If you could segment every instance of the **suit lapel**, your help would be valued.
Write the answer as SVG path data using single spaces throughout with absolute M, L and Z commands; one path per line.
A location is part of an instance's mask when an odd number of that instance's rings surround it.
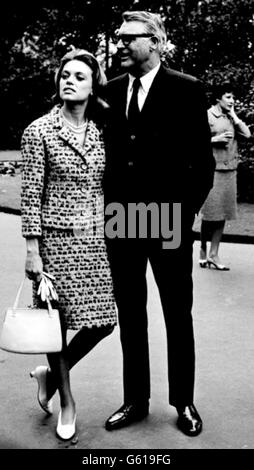
M 128 74 L 126 74 L 116 79 L 115 80 L 115 85 L 118 87 L 113 87 L 113 89 L 112 102 L 116 104 L 115 105 L 117 112 L 118 117 L 122 120 L 126 120 L 126 111 L 127 95 L 128 85 L 129 81 Z
M 151 121 L 151 117 L 161 115 L 161 107 L 163 104 L 163 90 L 165 90 L 164 81 L 166 74 L 166 72 L 162 65 L 158 72 L 153 81 L 149 91 L 143 107 L 141 111 L 141 121 L 146 120 L 146 118 Z M 167 89 L 169 86 L 167 83 Z M 171 92 L 169 88 L 169 93 Z M 168 90 L 166 94 L 168 95 Z
M 68 127 L 63 124 L 60 113 L 60 109 L 61 108 L 57 107 L 52 110 L 52 116 L 54 125 L 58 130 L 58 136 L 70 147 L 77 153 L 81 156 L 82 160 L 87 164 L 86 156 L 87 152 L 91 150 L 96 144 L 96 142 L 99 137 L 99 132 L 96 126 L 93 121 L 89 121 L 87 126 L 85 142 L 84 146 L 80 145 L 75 136 L 68 128 Z
M 84 146 L 80 145 L 75 136 L 68 128 L 67 126 L 63 126 L 60 130 L 58 136 L 63 140 L 76 152 L 80 155 L 86 163 L 86 154 L 96 145 L 97 135 L 99 132 L 95 125 L 92 121 L 89 121 L 87 126 L 85 142 Z
M 165 86 L 167 90 L 167 102 L 170 101 L 174 102 L 174 94 L 173 87 L 170 86 L 170 80 L 171 74 L 170 69 L 166 69 L 162 64 L 154 79 L 140 114 L 141 121 L 146 120 L 151 121 L 151 117 L 157 114 L 161 116 L 161 108 L 164 102 L 163 98 Z M 126 114 L 127 92 L 129 80 L 128 74 L 124 74 L 120 78 L 112 80 L 113 90 L 112 102 L 117 110 L 118 119 L 124 120 L 127 122 Z

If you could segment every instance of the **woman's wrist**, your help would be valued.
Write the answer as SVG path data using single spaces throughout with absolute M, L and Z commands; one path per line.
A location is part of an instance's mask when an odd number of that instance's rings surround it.
M 31 250 L 27 249 L 27 256 L 39 256 L 39 252 L 35 250 Z
M 235 113 L 236 112 L 231 112 L 231 117 L 235 125 L 239 124 L 241 121 Z
M 26 239 L 27 251 L 27 255 L 39 255 L 39 248 L 38 239 L 36 238 L 28 238 Z
M 236 116 L 237 117 L 233 118 L 234 124 L 237 125 L 242 121 Z

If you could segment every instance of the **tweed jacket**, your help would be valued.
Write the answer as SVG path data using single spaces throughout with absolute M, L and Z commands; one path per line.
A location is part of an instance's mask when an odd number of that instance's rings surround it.
M 243 138 L 250 138 L 250 132 L 247 126 L 244 122 L 240 120 L 237 124 L 234 124 L 233 119 L 229 116 L 221 112 L 217 105 L 211 107 L 208 111 L 208 118 L 212 137 L 222 133 L 226 131 L 231 131 L 233 136 L 227 144 L 223 143 L 213 143 L 213 154 L 215 158 L 216 164 L 216 170 L 219 171 L 235 170 L 238 165 L 238 149 L 237 140 L 242 137 Z
M 110 122 L 107 128 L 106 146 L 108 154 L 104 181 L 105 201 L 140 202 L 179 202 L 186 207 L 187 213 L 197 213 L 212 186 L 215 162 L 212 153 L 210 129 L 208 124 L 206 100 L 202 85 L 196 78 L 161 66 L 153 81 L 140 115 L 140 119 L 135 132 L 130 133 L 126 116 L 126 104 L 128 84 L 128 74 L 124 74 L 110 81 L 107 86 L 107 99 L 111 107 Z
M 26 237 L 36 237 L 41 236 L 43 227 L 61 229 L 68 229 L 79 228 L 86 223 L 96 207 L 99 219 L 101 215 L 99 208 L 103 202 L 103 195 L 101 183 L 105 164 L 105 151 L 102 133 L 91 119 L 88 123 L 84 147 L 80 145 L 74 135 L 64 124 L 61 117 L 60 107 L 56 106 L 47 114 L 31 123 L 25 130 L 22 137 L 21 150 L 23 161 L 21 197 L 22 235 Z

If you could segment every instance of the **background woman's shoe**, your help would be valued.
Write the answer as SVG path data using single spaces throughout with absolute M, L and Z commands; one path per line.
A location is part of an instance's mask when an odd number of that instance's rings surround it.
M 49 370 L 47 366 L 37 366 L 34 371 L 31 371 L 30 374 L 31 377 L 36 379 L 38 384 L 38 390 L 37 397 L 39 404 L 44 411 L 48 414 L 51 415 L 53 412 L 53 402 L 52 397 L 49 401 L 47 398 L 47 394 L 46 379 L 48 371 Z
M 222 264 L 216 262 L 211 258 L 207 258 L 208 267 L 210 268 L 212 267 L 216 269 L 217 270 L 225 271 L 229 271 L 230 269 L 230 268 Z
M 199 264 L 201 268 L 206 268 L 208 263 L 207 260 L 208 259 L 199 259 Z
M 61 409 L 58 416 L 58 421 L 56 431 L 57 436 L 63 440 L 69 440 L 75 435 L 76 429 L 76 414 L 75 414 L 73 422 L 70 424 L 62 424 L 62 414 Z

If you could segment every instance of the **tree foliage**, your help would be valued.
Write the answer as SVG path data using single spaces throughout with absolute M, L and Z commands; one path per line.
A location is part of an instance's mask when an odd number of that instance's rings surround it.
M 21 134 L 27 124 L 50 108 L 54 91 L 54 71 L 60 57 L 72 46 L 86 48 L 95 54 L 102 40 L 106 40 L 106 59 L 108 52 L 107 45 L 116 28 L 121 22 L 121 13 L 126 10 L 148 10 L 160 13 L 164 18 L 168 37 L 175 47 L 165 58 L 169 66 L 194 75 L 203 80 L 206 86 L 208 101 L 210 105 L 211 85 L 225 79 L 231 79 L 237 91 L 238 102 L 237 109 L 241 116 L 254 128 L 254 87 L 253 80 L 254 46 L 254 0 L 91 0 L 70 0 L 66 3 L 59 0 L 35 0 L 37 2 L 8 0 L 1 8 L 0 29 L 0 96 L 4 118 L 0 140 L 0 148 L 19 148 Z M 254 200 L 253 178 L 254 170 L 253 141 L 242 147 L 242 162 L 239 169 L 239 182 L 240 192 L 245 200 L 250 196 Z M 118 72 L 117 59 L 107 71 L 109 78 Z M 245 184 L 249 177 L 249 183 Z

